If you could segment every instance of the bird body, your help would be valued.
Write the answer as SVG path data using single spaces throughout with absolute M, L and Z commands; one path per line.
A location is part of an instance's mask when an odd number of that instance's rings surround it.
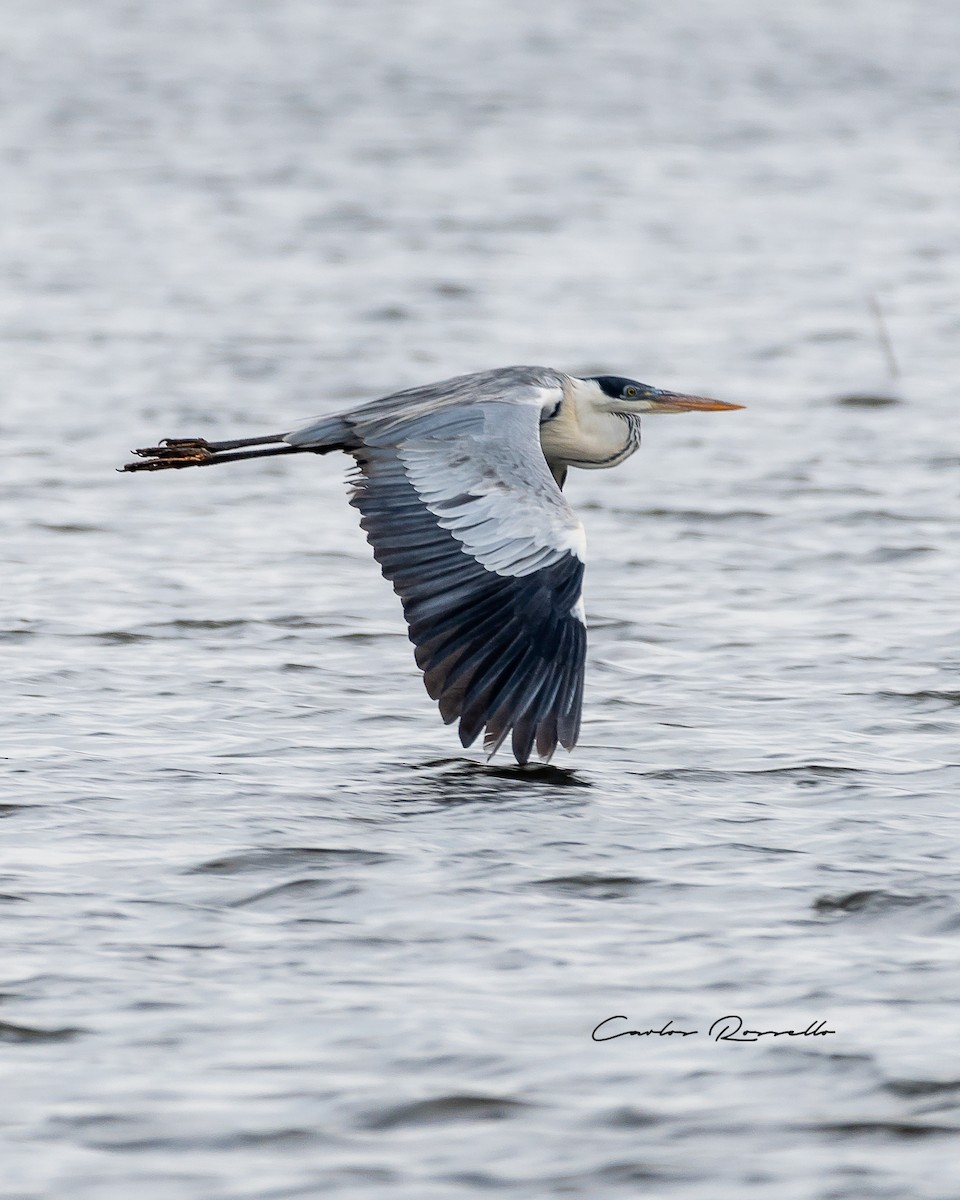
M 458 719 L 461 742 L 468 746 L 483 729 L 485 748 L 492 754 L 511 733 L 514 757 L 523 765 L 534 751 L 548 759 L 558 743 L 572 750 L 580 728 L 586 639 L 582 586 L 585 554 L 584 529 L 561 492 L 569 467 L 597 469 L 615 466 L 635 452 L 640 442 L 640 413 L 734 409 L 742 406 L 664 391 L 618 376 L 576 377 L 545 367 L 500 368 L 395 393 L 343 413 L 321 417 L 287 433 L 215 443 L 199 439 L 172 439 L 135 452 L 141 459 L 122 468 L 131 471 L 201 466 L 277 454 L 347 452 L 357 464 L 351 500 L 383 572 L 399 595 L 426 687 L 447 723 Z

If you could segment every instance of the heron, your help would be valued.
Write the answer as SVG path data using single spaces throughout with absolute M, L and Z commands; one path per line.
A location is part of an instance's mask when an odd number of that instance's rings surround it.
M 642 414 L 740 410 L 742 405 L 661 389 L 618 375 L 579 376 L 544 367 L 515 366 L 464 375 L 390 394 L 346 411 L 318 417 L 287 432 L 222 441 L 167 437 L 159 445 L 135 450 L 138 460 L 119 468 L 128 472 L 203 467 L 271 456 L 342 451 L 354 458 L 351 501 L 382 571 L 400 597 L 418 668 L 445 724 L 458 721 L 461 744 L 469 747 L 483 730 L 485 751 L 492 757 L 509 734 L 516 763 L 525 767 L 534 752 L 548 762 L 558 744 L 572 751 L 580 731 L 586 655 L 586 622 L 582 590 L 585 556 L 585 530 L 562 492 L 569 468 L 606 469 L 623 463 L 640 447 Z

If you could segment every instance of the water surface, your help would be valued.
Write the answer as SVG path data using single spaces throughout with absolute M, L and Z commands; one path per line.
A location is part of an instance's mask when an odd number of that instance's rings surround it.
M 585 1196 L 937 1198 L 955 1196 L 960 1062 L 956 1047 L 960 751 L 958 355 L 960 18 L 950 0 L 705 6 L 463 4 L 169 4 L 12 2 L 2 48 L 3 291 L 0 295 L 4 704 L 0 1141 L 4 1192 L 21 1200 L 315 1197 Z M 421 688 L 395 598 L 376 570 L 344 494 L 345 461 L 302 459 L 156 477 L 113 474 L 130 449 L 169 434 L 253 435 L 406 385 L 516 361 L 615 372 L 748 404 L 743 414 L 646 420 L 644 450 L 617 472 L 574 473 L 567 490 L 588 526 L 590 647 L 584 736 L 575 754 L 537 772 L 461 750 Z M 704 1031 L 728 1013 L 774 1031 L 825 1021 L 832 1035 L 718 1044 Z M 594 1025 L 620 1013 L 641 1031 L 671 1022 L 698 1035 L 590 1041 Z M 901 373 L 893 380 L 867 299 L 879 298 Z

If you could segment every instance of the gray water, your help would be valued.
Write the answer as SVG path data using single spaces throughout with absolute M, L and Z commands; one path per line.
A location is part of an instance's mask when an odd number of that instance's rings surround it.
M 358 2 L 5 1 L 0 49 L 0 264 L 3 775 L 0 899 L 0 1192 L 18 1200 L 517 1197 L 955 1198 L 960 1187 L 960 820 L 960 523 L 956 384 L 960 370 L 960 12 L 953 0 L 695 4 Z M 114 474 L 130 449 L 173 434 L 251 435 L 414 383 L 517 361 L 617 373 L 747 404 L 742 413 L 647 419 L 643 451 L 618 471 L 573 474 L 567 492 L 587 525 L 590 639 L 584 736 L 574 755 L 526 772 L 460 747 L 422 690 L 394 595 L 379 575 L 344 495 L 345 461 L 305 459 L 154 477 Z M 833 1030 L 736 1044 L 708 1035 L 713 1021 L 736 1013 L 757 1030 Z M 622 1013 L 619 1028 L 699 1031 L 592 1042 L 594 1026 Z M 880 304 L 895 364 L 869 298 Z

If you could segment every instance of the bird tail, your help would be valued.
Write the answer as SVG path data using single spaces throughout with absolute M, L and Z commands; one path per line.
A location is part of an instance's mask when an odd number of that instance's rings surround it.
M 349 447 L 349 430 L 341 417 L 320 418 L 303 429 L 290 434 L 281 433 L 209 443 L 205 438 L 165 438 L 157 445 L 133 450 L 139 460 L 124 464 L 119 470 L 125 472 L 177 469 L 194 466 L 208 466 L 248 459 L 307 452 L 323 454 Z

